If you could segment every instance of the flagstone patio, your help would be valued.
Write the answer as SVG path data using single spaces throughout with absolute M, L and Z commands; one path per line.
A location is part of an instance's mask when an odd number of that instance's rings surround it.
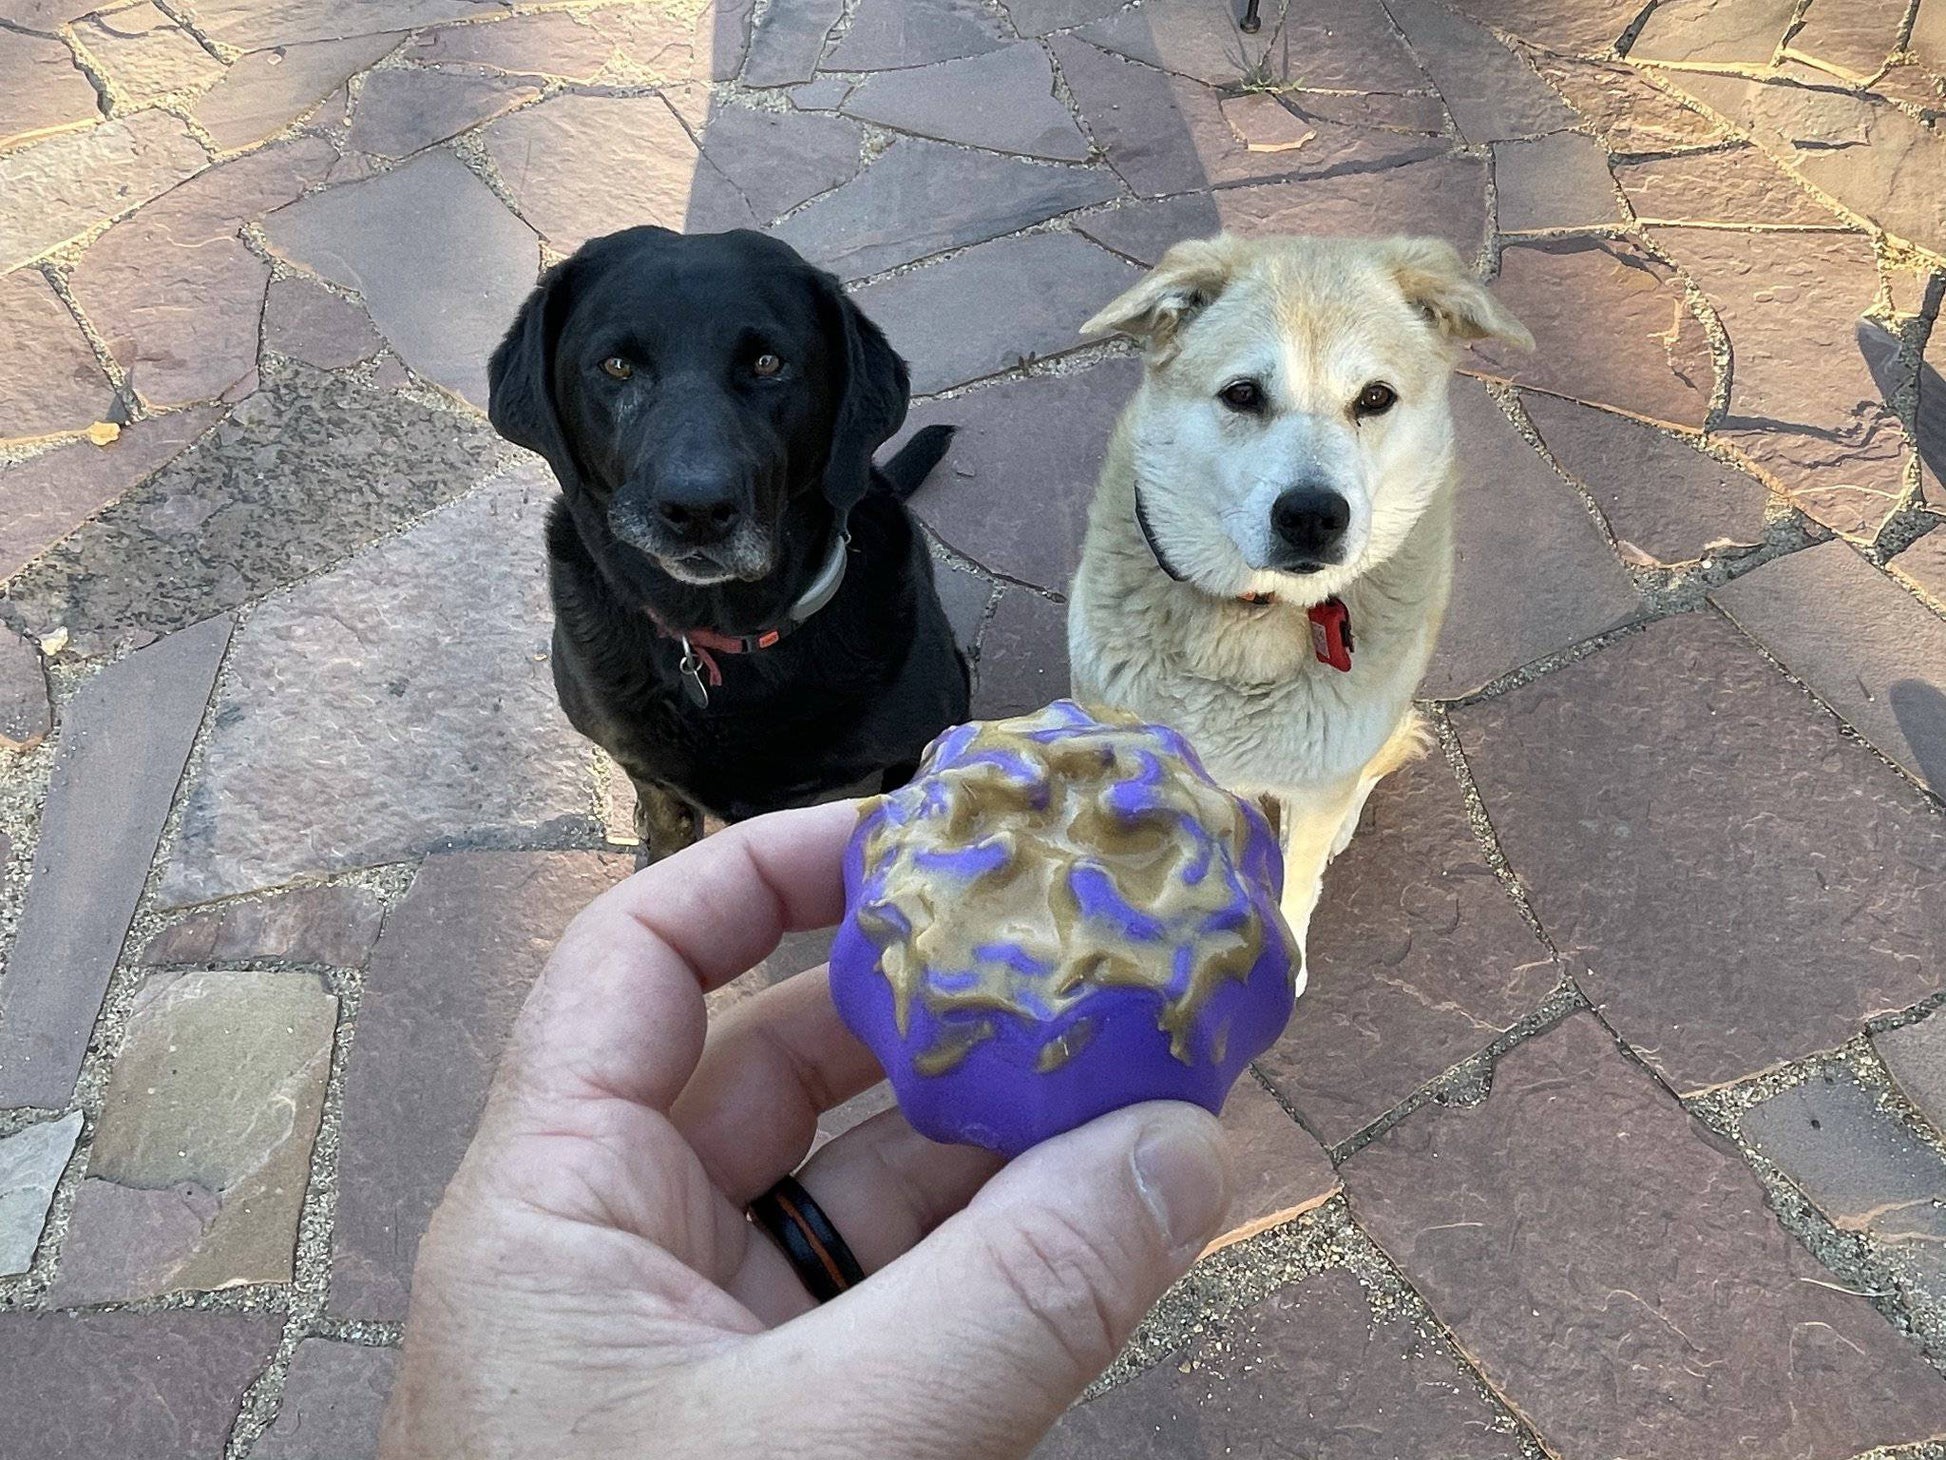
M 1211 231 L 1434 232 L 1460 246 L 1539 340 L 1533 355 L 1476 352 L 1453 390 L 1463 459 L 1458 591 L 1427 691 L 1441 750 L 1383 786 L 1327 886 L 1298 1017 L 1228 1109 L 1244 1184 L 1232 1227 L 1039 1453 L 1051 1457 L 1946 1457 L 1946 721 L 1946 0 L 1265 0 L 1262 31 L 1243 36 L 1223 0 L 313 0 L 0 0 L 0 1418 L 21 1460 L 354 1460 L 371 1454 L 423 1222 L 465 1144 L 513 1010 L 566 919 L 633 866 L 623 783 L 554 707 L 539 525 L 553 481 L 485 425 L 485 358 L 540 270 L 594 234 L 635 223 L 769 229 L 851 283 L 914 366 L 912 423 L 956 423 L 954 450 L 918 497 L 986 715 L 1030 709 L 1066 690 L 1062 603 L 1102 442 L 1139 369 L 1125 344 L 1082 342 L 1075 328 L 1177 238 Z M 810 936 L 719 997 L 728 1003 L 823 956 Z

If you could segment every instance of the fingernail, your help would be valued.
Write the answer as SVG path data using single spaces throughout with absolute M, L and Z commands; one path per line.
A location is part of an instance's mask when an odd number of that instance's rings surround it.
M 1152 1121 L 1137 1142 L 1132 1159 L 1137 1186 L 1175 1256 L 1200 1251 L 1228 1212 L 1229 1175 L 1219 1127 L 1207 1116 L 1187 1109 Z

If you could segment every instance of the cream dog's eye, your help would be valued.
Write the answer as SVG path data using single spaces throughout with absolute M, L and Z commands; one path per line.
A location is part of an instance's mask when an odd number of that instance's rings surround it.
M 770 378 L 776 376 L 784 366 L 780 357 L 773 353 L 765 352 L 756 357 L 752 367 L 755 374 L 761 378 Z
M 605 359 L 601 365 L 602 370 L 611 377 L 617 380 L 627 380 L 632 377 L 633 369 L 632 364 L 624 358 L 618 356 Z
M 1375 381 L 1366 385 L 1353 403 L 1354 416 L 1361 417 L 1381 415 L 1390 410 L 1398 398 L 1395 390 L 1383 381 Z
M 1253 413 L 1260 411 L 1264 404 L 1262 388 L 1255 380 L 1244 379 L 1233 382 L 1219 391 L 1219 399 L 1234 411 Z

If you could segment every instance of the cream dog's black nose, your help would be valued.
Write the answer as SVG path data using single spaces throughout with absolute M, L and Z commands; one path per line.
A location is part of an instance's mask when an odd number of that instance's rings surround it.
M 1271 518 L 1273 531 L 1299 561 L 1290 566 L 1318 566 L 1332 560 L 1351 519 L 1351 508 L 1346 498 L 1336 491 L 1312 486 L 1298 486 L 1284 492 L 1272 503 Z

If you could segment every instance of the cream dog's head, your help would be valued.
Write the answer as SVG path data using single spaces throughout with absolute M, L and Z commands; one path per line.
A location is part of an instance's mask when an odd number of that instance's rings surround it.
M 1462 341 L 1492 337 L 1531 347 L 1529 333 L 1490 297 L 1450 246 L 1435 239 L 1344 240 L 1300 237 L 1248 240 L 1226 235 L 1175 244 L 1148 276 L 1083 326 L 1083 333 L 1122 331 L 1144 342 L 1148 369 L 1130 417 L 1138 498 L 1152 540 L 1169 569 L 1217 595 L 1270 591 L 1313 602 L 1334 593 L 1396 549 L 1450 475 L 1452 438 L 1446 387 Z

